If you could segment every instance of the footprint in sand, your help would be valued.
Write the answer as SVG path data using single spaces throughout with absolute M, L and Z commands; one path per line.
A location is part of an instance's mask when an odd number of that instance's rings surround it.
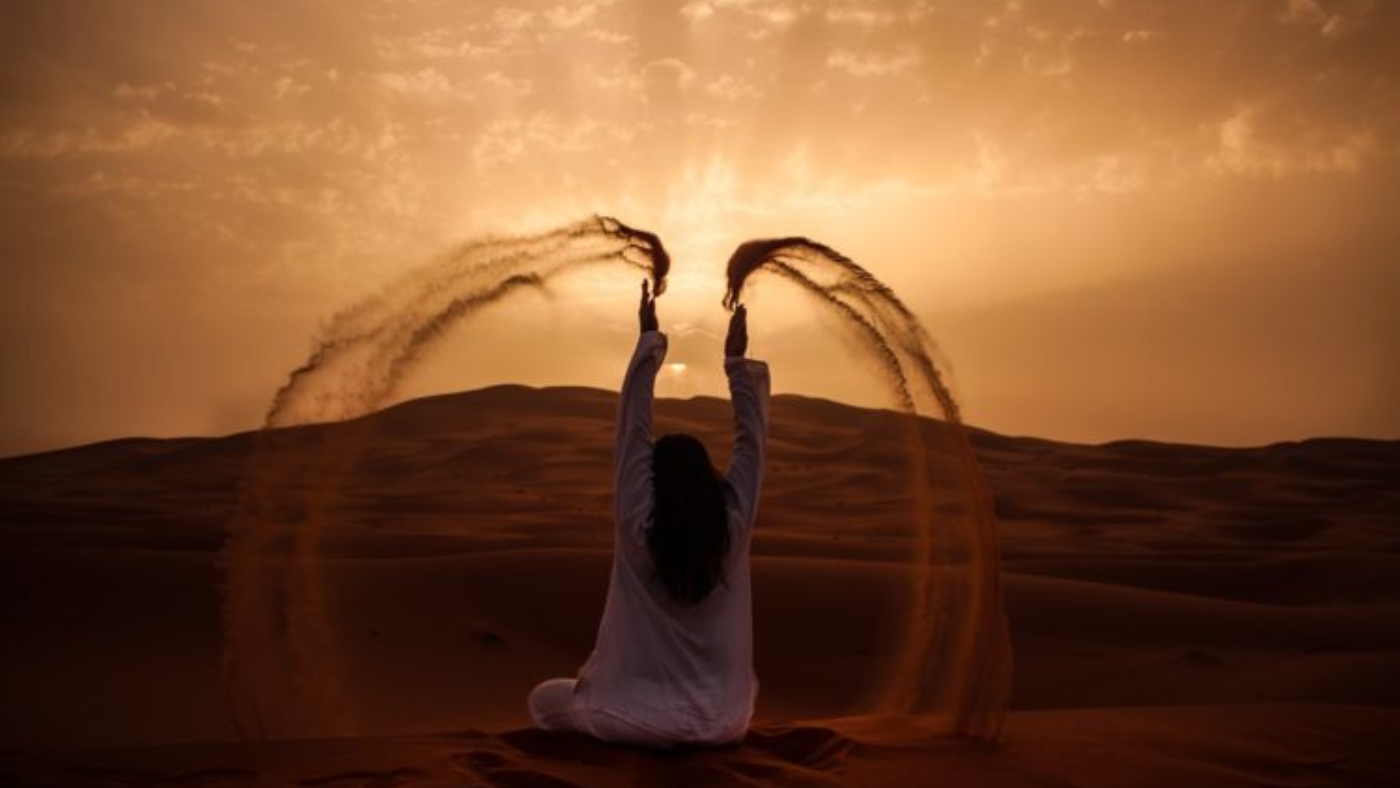
M 449 759 L 455 769 L 480 778 L 494 788 L 581 788 L 578 785 L 550 774 L 513 765 L 509 758 L 497 752 L 483 750 L 461 753 L 453 756 Z

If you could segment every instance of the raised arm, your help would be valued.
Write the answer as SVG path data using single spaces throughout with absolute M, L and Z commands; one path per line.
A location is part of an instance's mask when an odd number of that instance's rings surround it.
M 751 528 L 756 516 L 765 459 L 770 381 L 768 366 L 763 362 L 744 358 L 747 346 L 746 308 L 740 304 L 732 315 L 726 345 L 725 371 L 728 378 L 734 421 L 734 445 L 726 478 L 735 492 L 745 517 L 744 528 Z
M 642 329 L 623 381 L 617 417 L 614 453 L 614 493 L 616 524 L 635 538 L 640 538 L 651 503 L 652 491 L 652 447 L 651 430 L 654 383 L 667 349 L 667 337 L 657 329 L 654 304 L 644 284 L 641 308 L 639 314 Z

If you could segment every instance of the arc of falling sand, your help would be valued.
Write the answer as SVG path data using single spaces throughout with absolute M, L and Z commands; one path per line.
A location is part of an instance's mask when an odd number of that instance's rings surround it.
M 489 239 L 462 246 L 454 254 L 338 314 L 323 331 L 307 362 L 292 372 L 269 405 L 264 429 L 256 436 L 250 468 L 219 559 L 224 576 L 224 671 L 234 727 L 245 738 L 266 738 L 289 725 L 303 733 L 346 733 L 355 730 L 354 711 L 342 696 L 346 672 L 328 622 L 330 609 L 324 589 L 320 549 L 325 515 L 339 478 L 351 467 L 355 453 L 353 431 L 334 427 L 319 433 L 315 445 L 303 445 L 297 430 L 274 430 L 308 420 L 299 410 L 308 396 L 331 419 L 357 418 L 385 404 L 425 349 L 454 324 L 524 288 L 543 289 L 551 277 L 587 266 L 617 262 L 649 273 L 656 294 L 664 292 L 671 259 L 655 235 L 600 216 L 558 230 L 523 238 Z M 315 386 L 353 353 L 369 350 L 368 367 L 322 402 Z M 418 302 L 435 296 L 447 302 L 426 314 L 413 310 Z M 309 489 L 300 495 L 288 490 L 289 480 L 310 479 Z M 502 277 L 492 286 L 480 287 L 481 280 Z
M 260 480 L 278 486 L 286 479 L 309 479 L 311 484 L 302 496 L 303 509 L 298 520 L 282 534 L 263 532 L 268 547 L 279 540 L 291 542 L 285 556 L 286 568 L 271 578 L 275 595 L 282 601 L 271 604 L 272 612 L 281 614 L 278 625 L 288 664 L 293 668 L 291 696 L 317 712 L 299 724 L 312 724 L 317 719 L 332 720 L 332 731 L 354 729 L 354 710 L 340 696 L 347 674 L 330 623 L 330 607 L 324 588 L 322 544 L 324 514 L 331 506 L 338 484 L 358 454 L 357 437 L 343 432 L 335 432 L 319 437 L 309 451 L 293 446 L 291 455 L 263 454 L 255 464 L 260 468 L 273 471 L 273 477 Z M 544 285 L 541 274 L 513 274 L 492 288 L 453 299 L 443 311 L 433 314 L 426 323 L 407 333 L 405 344 L 382 360 L 387 380 L 396 381 L 417 357 L 414 342 L 421 343 L 439 332 L 442 324 L 501 299 L 513 290 Z M 381 381 L 370 391 L 352 399 L 351 407 L 371 411 L 390 396 L 393 390 Z M 282 523 L 274 501 L 271 511 L 260 501 L 252 505 L 264 510 L 252 522 L 275 527 Z M 268 735 L 268 722 L 255 710 L 252 725 L 239 724 L 241 734 L 251 728 L 260 739 Z M 260 611 L 241 606 L 241 615 L 258 615 Z
M 306 378 L 324 369 L 344 354 L 362 346 L 380 344 L 381 351 L 405 346 L 402 339 L 384 340 L 412 316 L 391 310 L 396 301 L 411 305 L 461 286 L 464 280 L 511 273 L 519 266 L 554 254 L 581 241 L 597 240 L 600 236 L 624 242 L 622 247 L 602 257 L 620 256 L 624 262 L 650 272 L 656 295 L 663 293 L 671 262 L 658 237 L 645 231 L 633 229 L 610 217 L 598 217 L 534 236 L 484 239 L 465 244 L 435 265 L 392 284 L 381 293 L 338 313 L 321 332 L 321 337 L 306 363 L 292 372 L 274 396 L 265 417 L 266 426 L 281 426 L 297 422 L 294 414 L 289 413 Z M 387 398 L 388 392 L 376 391 L 363 402 L 353 403 L 346 417 L 369 411 L 375 402 Z M 564 268 L 574 268 L 573 262 L 564 262 L 545 274 L 544 279 Z M 646 262 L 628 256 L 628 252 L 644 254 Z M 364 329 L 358 326 L 367 322 L 372 324 Z M 407 347 L 421 347 L 409 341 Z
M 915 711 L 931 653 L 952 661 L 931 691 L 939 706 L 946 706 L 954 732 L 989 739 L 998 736 L 1010 690 L 1011 653 L 1000 587 L 995 517 L 990 492 L 980 472 L 956 402 L 933 363 L 934 347 L 931 338 L 910 310 L 875 276 L 832 248 L 799 236 L 746 242 L 735 251 L 727 267 L 728 289 L 723 304 L 732 310 L 749 275 L 765 267 L 844 317 L 862 345 L 876 357 L 901 409 L 910 417 L 906 433 L 913 469 L 911 476 L 916 508 L 916 576 L 901 649 L 876 710 L 890 714 Z M 914 377 L 922 382 L 939 406 L 952 437 L 969 502 L 972 524 L 968 568 L 963 570 L 967 614 L 958 620 L 960 631 L 950 632 L 953 623 L 947 609 L 948 575 L 934 576 L 933 563 L 937 546 L 944 564 L 952 563 L 947 542 L 935 545 L 929 469 L 918 409 L 900 353 L 908 358 Z M 822 273 L 837 275 L 836 283 L 824 286 L 813 277 Z

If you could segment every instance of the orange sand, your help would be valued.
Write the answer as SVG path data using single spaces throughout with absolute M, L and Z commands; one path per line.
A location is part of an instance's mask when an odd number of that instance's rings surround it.
M 1380 785 L 1400 782 L 1400 484 L 1400 442 L 1325 440 L 1240 450 L 1130 442 L 1089 447 L 977 433 L 974 441 L 997 494 L 1016 669 L 1013 710 L 999 748 L 929 738 L 914 720 L 844 718 L 874 686 L 908 599 L 900 429 L 891 414 L 796 397 L 775 397 L 768 472 L 755 549 L 756 662 L 762 686 L 756 731 L 741 748 L 657 755 L 529 729 L 523 699 L 535 681 L 572 672 L 588 653 L 606 585 L 609 538 L 608 461 L 615 394 L 587 389 L 501 387 L 407 403 L 354 424 L 364 447 L 336 499 L 326 575 L 336 603 L 335 629 L 353 668 L 360 738 L 237 744 L 223 693 L 216 557 L 251 438 L 120 441 L 0 461 L 0 611 L 3 615 L 0 779 L 31 784 L 570 785 Z M 695 431 L 726 459 L 729 406 L 720 400 L 660 401 L 657 429 Z

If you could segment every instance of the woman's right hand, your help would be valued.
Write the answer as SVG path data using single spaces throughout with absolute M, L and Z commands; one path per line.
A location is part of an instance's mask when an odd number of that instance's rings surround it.
M 651 296 L 647 279 L 642 279 L 642 285 L 641 302 L 639 308 L 639 319 L 640 329 L 642 333 L 659 330 L 659 324 L 656 314 L 655 299 Z
M 741 358 L 745 355 L 748 339 L 746 317 L 747 313 L 745 305 L 739 304 L 734 309 L 730 319 L 727 336 L 725 342 L 725 356 Z

